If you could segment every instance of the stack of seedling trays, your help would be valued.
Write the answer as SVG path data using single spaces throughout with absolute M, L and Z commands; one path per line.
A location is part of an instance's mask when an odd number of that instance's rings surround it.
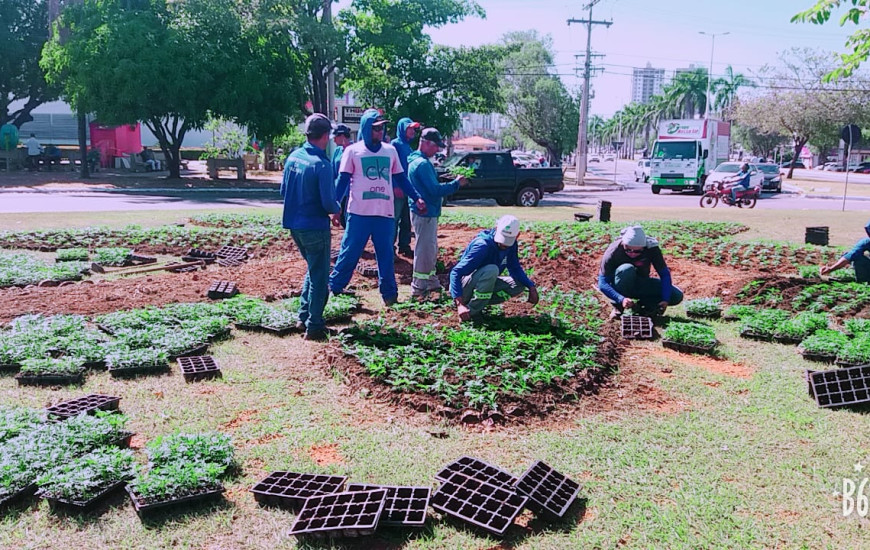
M 651 339 L 653 336 L 653 323 L 650 317 L 628 315 L 621 318 L 621 329 L 622 337 L 628 339 Z
M 239 266 L 248 259 L 248 248 L 225 245 L 218 250 L 215 254 L 218 259 L 217 260 L 218 265 L 225 267 L 232 267 Z
M 194 248 L 191 248 L 185 255 L 181 257 L 182 261 L 187 262 L 201 261 L 206 264 L 210 264 L 215 262 L 218 256 L 214 253 Z
M 436 478 L 442 482 L 432 497 L 432 507 L 438 511 L 478 528 L 501 537 L 522 511 L 528 501 L 527 497 L 516 494 L 510 485 L 503 485 L 497 482 L 506 477 L 513 479 L 509 474 L 475 459 L 473 464 L 460 464 L 470 458 L 465 457 L 441 470 Z
M 59 403 L 50 407 L 46 408 L 48 417 L 63 420 L 76 416 L 83 412 L 92 413 L 97 410 L 109 411 L 118 409 L 121 398 L 98 394 L 91 394 L 86 396 Z
M 221 378 L 222 374 L 218 364 L 213 356 L 189 356 L 177 358 L 178 364 L 186 382 L 191 382 L 211 379 L 216 378 Z
M 223 299 L 230 298 L 240 293 L 235 282 L 229 281 L 221 280 L 219 281 L 213 281 L 207 292 L 208 299 Z
M 251 490 L 257 502 L 263 505 L 296 510 L 301 508 L 308 497 L 337 493 L 343 488 L 347 479 L 345 476 L 320 475 L 283 471 L 276 471 L 257 483 Z
M 425 523 L 431 492 L 430 487 L 398 486 L 386 486 L 362 484 L 348 484 L 347 492 L 382 490 L 386 491 L 385 505 L 378 525 L 402 527 L 422 527 Z
M 386 501 L 387 490 L 383 489 L 377 490 L 339 493 L 308 497 L 290 531 L 291 536 L 316 538 L 333 537 L 353 537 L 371 535 L 377 529 Z
M 361 261 L 357 265 L 356 270 L 361 276 L 373 278 L 378 276 L 378 266 L 374 263 Z
M 870 403 L 870 364 L 832 370 L 822 371 L 807 370 L 807 377 L 810 396 L 814 399 L 819 407 L 826 408 L 846 406 Z

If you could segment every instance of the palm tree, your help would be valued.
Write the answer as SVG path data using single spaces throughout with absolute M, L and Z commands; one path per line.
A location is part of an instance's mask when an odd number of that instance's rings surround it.
M 706 105 L 706 94 L 708 79 L 707 69 L 698 67 L 688 71 L 678 73 L 672 82 L 664 90 L 664 95 L 672 105 L 679 107 L 680 117 L 694 118 L 696 112 L 703 115 Z
M 753 87 L 757 84 L 739 72 L 735 74 L 731 65 L 726 67 L 725 76 L 714 80 L 711 86 L 715 93 L 714 109 L 730 121 L 733 119 L 732 108 L 735 104 L 737 100 L 737 93 L 740 87 Z

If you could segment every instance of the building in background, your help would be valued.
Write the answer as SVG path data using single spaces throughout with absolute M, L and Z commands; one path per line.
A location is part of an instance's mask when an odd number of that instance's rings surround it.
M 649 103 L 651 96 L 661 94 L 664 83 L 664 69 L 654 68 L 648 62 L 645 68 L 633 68 L 631 102 L 644 104 Z
M 508 119 L 503 115 L 496 113 L 486 114 L 466 113 L 461 116 L 461 125 L 454 137 L 461 138 L 476 136 L 480 136 L 498 141 L 503 131 L 509 124 Z

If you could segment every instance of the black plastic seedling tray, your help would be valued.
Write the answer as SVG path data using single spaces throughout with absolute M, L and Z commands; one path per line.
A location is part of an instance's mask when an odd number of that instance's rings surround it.
M 425 524 L 426 515 L 431 493 L 431 489 L 427 487 L 401 486 L 389 486 L 358 484 L 349 484 L 347 488 L 348 492 L 379 490 L 380 489 L 386 490 L 386 499 L 384 509 L 381 515 L 379 525 L 388 526 L 421 527 Z
M 824 363 L 833 364 L 836 360 L 836 355 L 816 353 L 799 352 L 803 359 L 810 361 Z
M 124 431 L 119 433 L 118 437 L 108 443 L 111 446 L 115 446 L 122 449 L 126 449 L 130 447 L 130 444 L 135 434 L 131 432 Z
M 44 386 L 67 385 L 78 385 L 83 383 L 84 375 L 84 368 L 76 374 L 62 375 L 33 375 L 19 374 L 15 376 L 19 386 Z
M 202 343 L 183 351 L 179 353 L 175 354 L 168 355 L 168 359 L 171 361 L 175 361 L 180 358 L 184 357 L 197 356 L 204 354 L 208 351 L 209 344 L 207 343 Z
M 385 505 L 386 497 L 386 490 L 380 490 L 338 493 L 311 497 L 306 500 L 289 533 L 299 537 L 353 537 L 373 534 L 377 527 Z
M 1 514 L 10 508 L 18 506 L 29 501 L 37 491 L 38 487 L 34 482 L 19 491 L 0 499 L 0 514 Z
M 221 299 L 230 298 L 238 294 L 239 292 L 235 282 L 229 281 L 221 280 L 212 282 L 212 283 L 207 292 L 207 296 L 211 299 Z
M 186 265 L 183 263 L 171 262 L 166 264 L 168 271 L 175 273 L 184 273 L 193 272 L 199 270 L 201 266 L 193 265 Z M 171 267 L 173 266 L 180 266 L 178 267 Z
M 868 364 L 864 361 L 857 362 L 838 359 L 834 361 L 836 365 L 842 368 L 848 368 L 862 366 L 867 366 Z
M 139 376 L 140 375 L 149 375 L 164 374 L 169 370 L 169 366 L 168 362 L 164 364 L 154 365 L 143 365 L 125 368 L 116 368 L 109 362 L 107 362 L 108 373 L 113 377 L 119 378 Z
M 527 497 L 519 495 L 511 490 L 486 483 L 460 473 L 452 473 L 432 495 L 431 504 L 434 509 L 501 537 L 523 509 L 528 501 Z
M 186 382 L 190 382 L 223 377 L 218 364 L 213 356 L 191 356 L 189 357 L 182 357 L 178 358 L 178 364 Z
M 536 461 L 518 481 L 514 488 L 517 492 L 529 498 L 528 507 L 537 513 L 543 513 L 562 518 L 576 498 L 580 485 L 541 461 Z
M 0 364 L 0 372 L 13 372 L 19 370 L 20 366 L 21 365 L 15 364 Z
M 257 483 L 251 490 L 257 502 L 263 505 L 293 509 L 297 509 L 304 505 L 306 499 L 310 497 L 336 493 L 342 489 L 347 479 L 345 476 L 320 475 L 283 471 L 276 471 Z
M 621 333 L 623 338 L 630 339 L 651 339 L 653 336 L 653 323 L 651 318 L 647 317 L 631 315 L 624 315 L 621 319 Z
M 248 257 L 248 249 L 244 247 L 239 247 L 226 245 L 223 246 L 215 253 L 216 257 L 225 259 L 228 258 L 240 260 L 246 260 Z
M 90 394 L 90 395 L 59 403 L 45 409 L 49 417 L 64 420 L 76 416 L 83 412 L 91 413 L 96 410 L 117 410 L 121 398 L 117 397 L 98 394 Z
M 127 482 L 125 481 L 117 481 L 110 484 L 104 489 L 89 500 L 81 501 L 69 500 L 52 496 L 51 494 L 39 492 L 38 496 L 48 501 L 50 510 L 55 513 L 74 514 L 91 514 L 104 508 L 107 501 L 111 498 L 121 493 Z
M 809 393 L 816 401 L 819 407 L 825 408 L 868 403 L 870 399 L 870 365 L 863 365 L 854 367 L 823 371 L 807 371 L 807 379 L 809 386 Z
M 512 490 L 517 480 L 517 478 L 511 474 L 481 460 L 472 457 L 464 456 L 447 465 L 435 476 L 437 480 L 445 481 L 449 479 L 453 473 L 459 473 L 501 488 Z
M 222 485 L 218 484 L 216 486 L 206 487 L 198 491 L 181 496 L 161 501 L 146 499 L 135 493 L 135 491 L 130 485 L 126 486 L 126 490 L 130 498 L 136 512 L 141 518 L 161 509 L 177 507 L 182 505 L 201 504 L 212 501 L 216 501 L 220 499 L 225 490 Z
M 662 344 L 664 347 L 684 353 L 705 354 L 712 354 L 719 342 L 709 346 L 698 346 L 684 343 L 680 343 L 669 340 L 663 339 Z
M 761 341 L 769 342 L 773 341 L 773 334 L 763 334 L 757 333 L 750 331 L 744 330 L 740 332 L 741 337 L 754 340 Z
M 205 251 L 193 248 L 188 251 L 181 259 L 185 262 L 196 261 L 202 261 L 208 264 L 214 263 L 217 257 L 215 253 Z
M 718 319 L 722 316 L 722 312 L 718 310 L 711 313 L 696 313 L 687 311 L 686 313 L 687 317 L 699 319 Z
M 378 269 L 377 265 L 372 263 L 366 262 L 361 262 L 357 264 L 356 271 L 361 275 L 365 277 L 378 277 Z
M 216 263 L 222 267 L 237 267 L 243 264 L 243 260 L 235 258 L 219 258 Z

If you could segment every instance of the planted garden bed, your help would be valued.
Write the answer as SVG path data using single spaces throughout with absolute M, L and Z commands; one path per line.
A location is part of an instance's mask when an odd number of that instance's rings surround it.
M 76 416 L 82 413 L 92 413 L 98 410 L 102 410 L 106 411 L 118 409 L 121 398 L 106 395 L 96 394 L 92 394 L 60 403 L 46 408 L 47 416 L 63 420 Z
M 352 537 L 372 535 L 377 527 L 386 501 L 386 490 L 379 490 L 312 496 L 306 500 L 289 533 L 298 537 Z
M 262 505 L 294 509 L 299 509 L 309 497 L 340 492 L 347 480 L 345 476 L 310 474 L 285 471 L 277 471 L 270 474 L 251 489 L 256 501 Z

